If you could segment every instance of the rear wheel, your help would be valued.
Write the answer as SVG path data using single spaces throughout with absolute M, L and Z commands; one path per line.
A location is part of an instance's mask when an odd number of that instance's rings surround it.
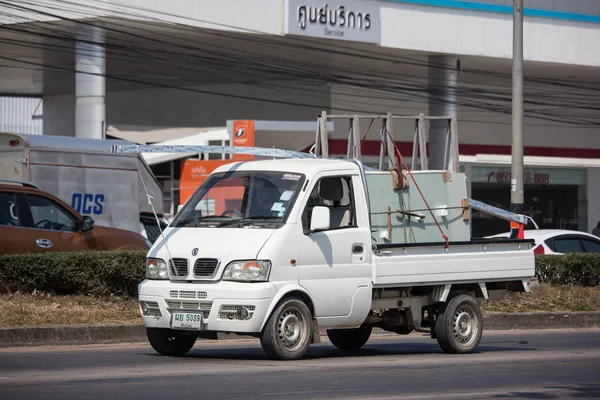
M 354 329 L 336 329 L 328 330 L 327 333 L 328 337 L 333 345 L 342 350 L 355 350 L 359 349 L 366 344 L 370 337 L 372 330 L 371 326 L 364 325 Z
M 483 328 L 483 318 L 478 303 L 473 297 L 466 295 L 458 295 L 442 306 L 437 317 L 435 328 L 438 343 L 443 350 L 448 353 L 472 353 L 478 346 L 481 339 Z
M 146 328 L 147 337 L 153 349 L 162 355 L 169 356 L 182 356 L 188 352 L 195 344 L 197 337 L 196 333 L 183 332 L 170 329 L 152 328 Z
M 282 301 L 276 308 L 271 315 L 261 335 L 261 344 L 265 352 L 270 358 L 282 360 L 293 360 L 302 358 L 306 353 L 310 344 L 312 336 L 312 318 L 310 310 L 303 301 L 295 298 L 290 298 Z

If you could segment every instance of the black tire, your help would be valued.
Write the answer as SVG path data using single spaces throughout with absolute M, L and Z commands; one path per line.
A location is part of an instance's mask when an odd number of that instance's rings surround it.
M 281 360 L 294 360 L 302 358 L 306 353 L 311 342 L 312 338 L 312 317 L 309 309 L 304 302 L 296 298 L 289 298 L 281 301 L 272 313 L 264 328 L 260 338 L 262 347 L 269 358 Z
M 162 355 L 169 356 L 184 356 L 194 345 L 198 335 L 194 333 L 184 332 L 169 329 L 155 328 L 146 328 L 147 337 L 154 350 Z
M 478 304 L 473 297 L 466 295 L 458 295 L 442 305 L 438 314 L 435 327 L 435 331 L 438 343 L 444 352 L 455 354 L 462 354 L 474 352 L 480 343 L 483 330 L 483 318 Z
M 337 329 L 327 330 L 328 337 L 333 345 L 338 348 L 344 350 L 358 350 L 366 344 L 370 337 L 372 330 L 372 326 L 362 325 L 361 327 L 352 329 Z

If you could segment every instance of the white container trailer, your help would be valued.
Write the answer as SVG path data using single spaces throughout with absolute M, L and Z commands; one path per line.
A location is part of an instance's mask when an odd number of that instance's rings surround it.
M 28 182 L 32 183 L 60 198 L 81 214 L 91 216 L 98 225 L 119 228 L 140 233 L 140 214 L 154 215 L 142 184 L 142 179 L 153 199 L 153 204 L 157 214 L 163 215 L 162 191 L 151 170 L 139 154 L 111 154 L 111 146 L 134 143 L 118 140 L 98 140 L 53 136 L 0 133 L 0 178 Z

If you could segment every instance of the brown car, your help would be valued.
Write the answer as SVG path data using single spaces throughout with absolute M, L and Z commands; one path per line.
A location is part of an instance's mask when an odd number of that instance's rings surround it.
M 0 181 L 0 254 L 7 254 L 41 252 L 62 252 L 88 250 L 149 250 L 149 245 L 143 236 L 138 233 L 120 229 L 98 226 L 94 226 L 94 220 L 88 216 L 82 216 L 61 200 L 29 183 Z

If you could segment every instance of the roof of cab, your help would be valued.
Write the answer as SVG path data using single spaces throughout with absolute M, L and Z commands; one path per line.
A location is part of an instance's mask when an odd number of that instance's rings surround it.
M 247 171 L 252 170 L 291 172 L 300 173 L 311 176 L 324 170 L 331 171 L 344 171 L 353 170 L 358 172 L 358 165 L 348 160 L 330 159 L 299 158 L 297 159 L 286 159 L 234 162 L 219 167 L 213 172 L 223 172 L 233 170 Z

